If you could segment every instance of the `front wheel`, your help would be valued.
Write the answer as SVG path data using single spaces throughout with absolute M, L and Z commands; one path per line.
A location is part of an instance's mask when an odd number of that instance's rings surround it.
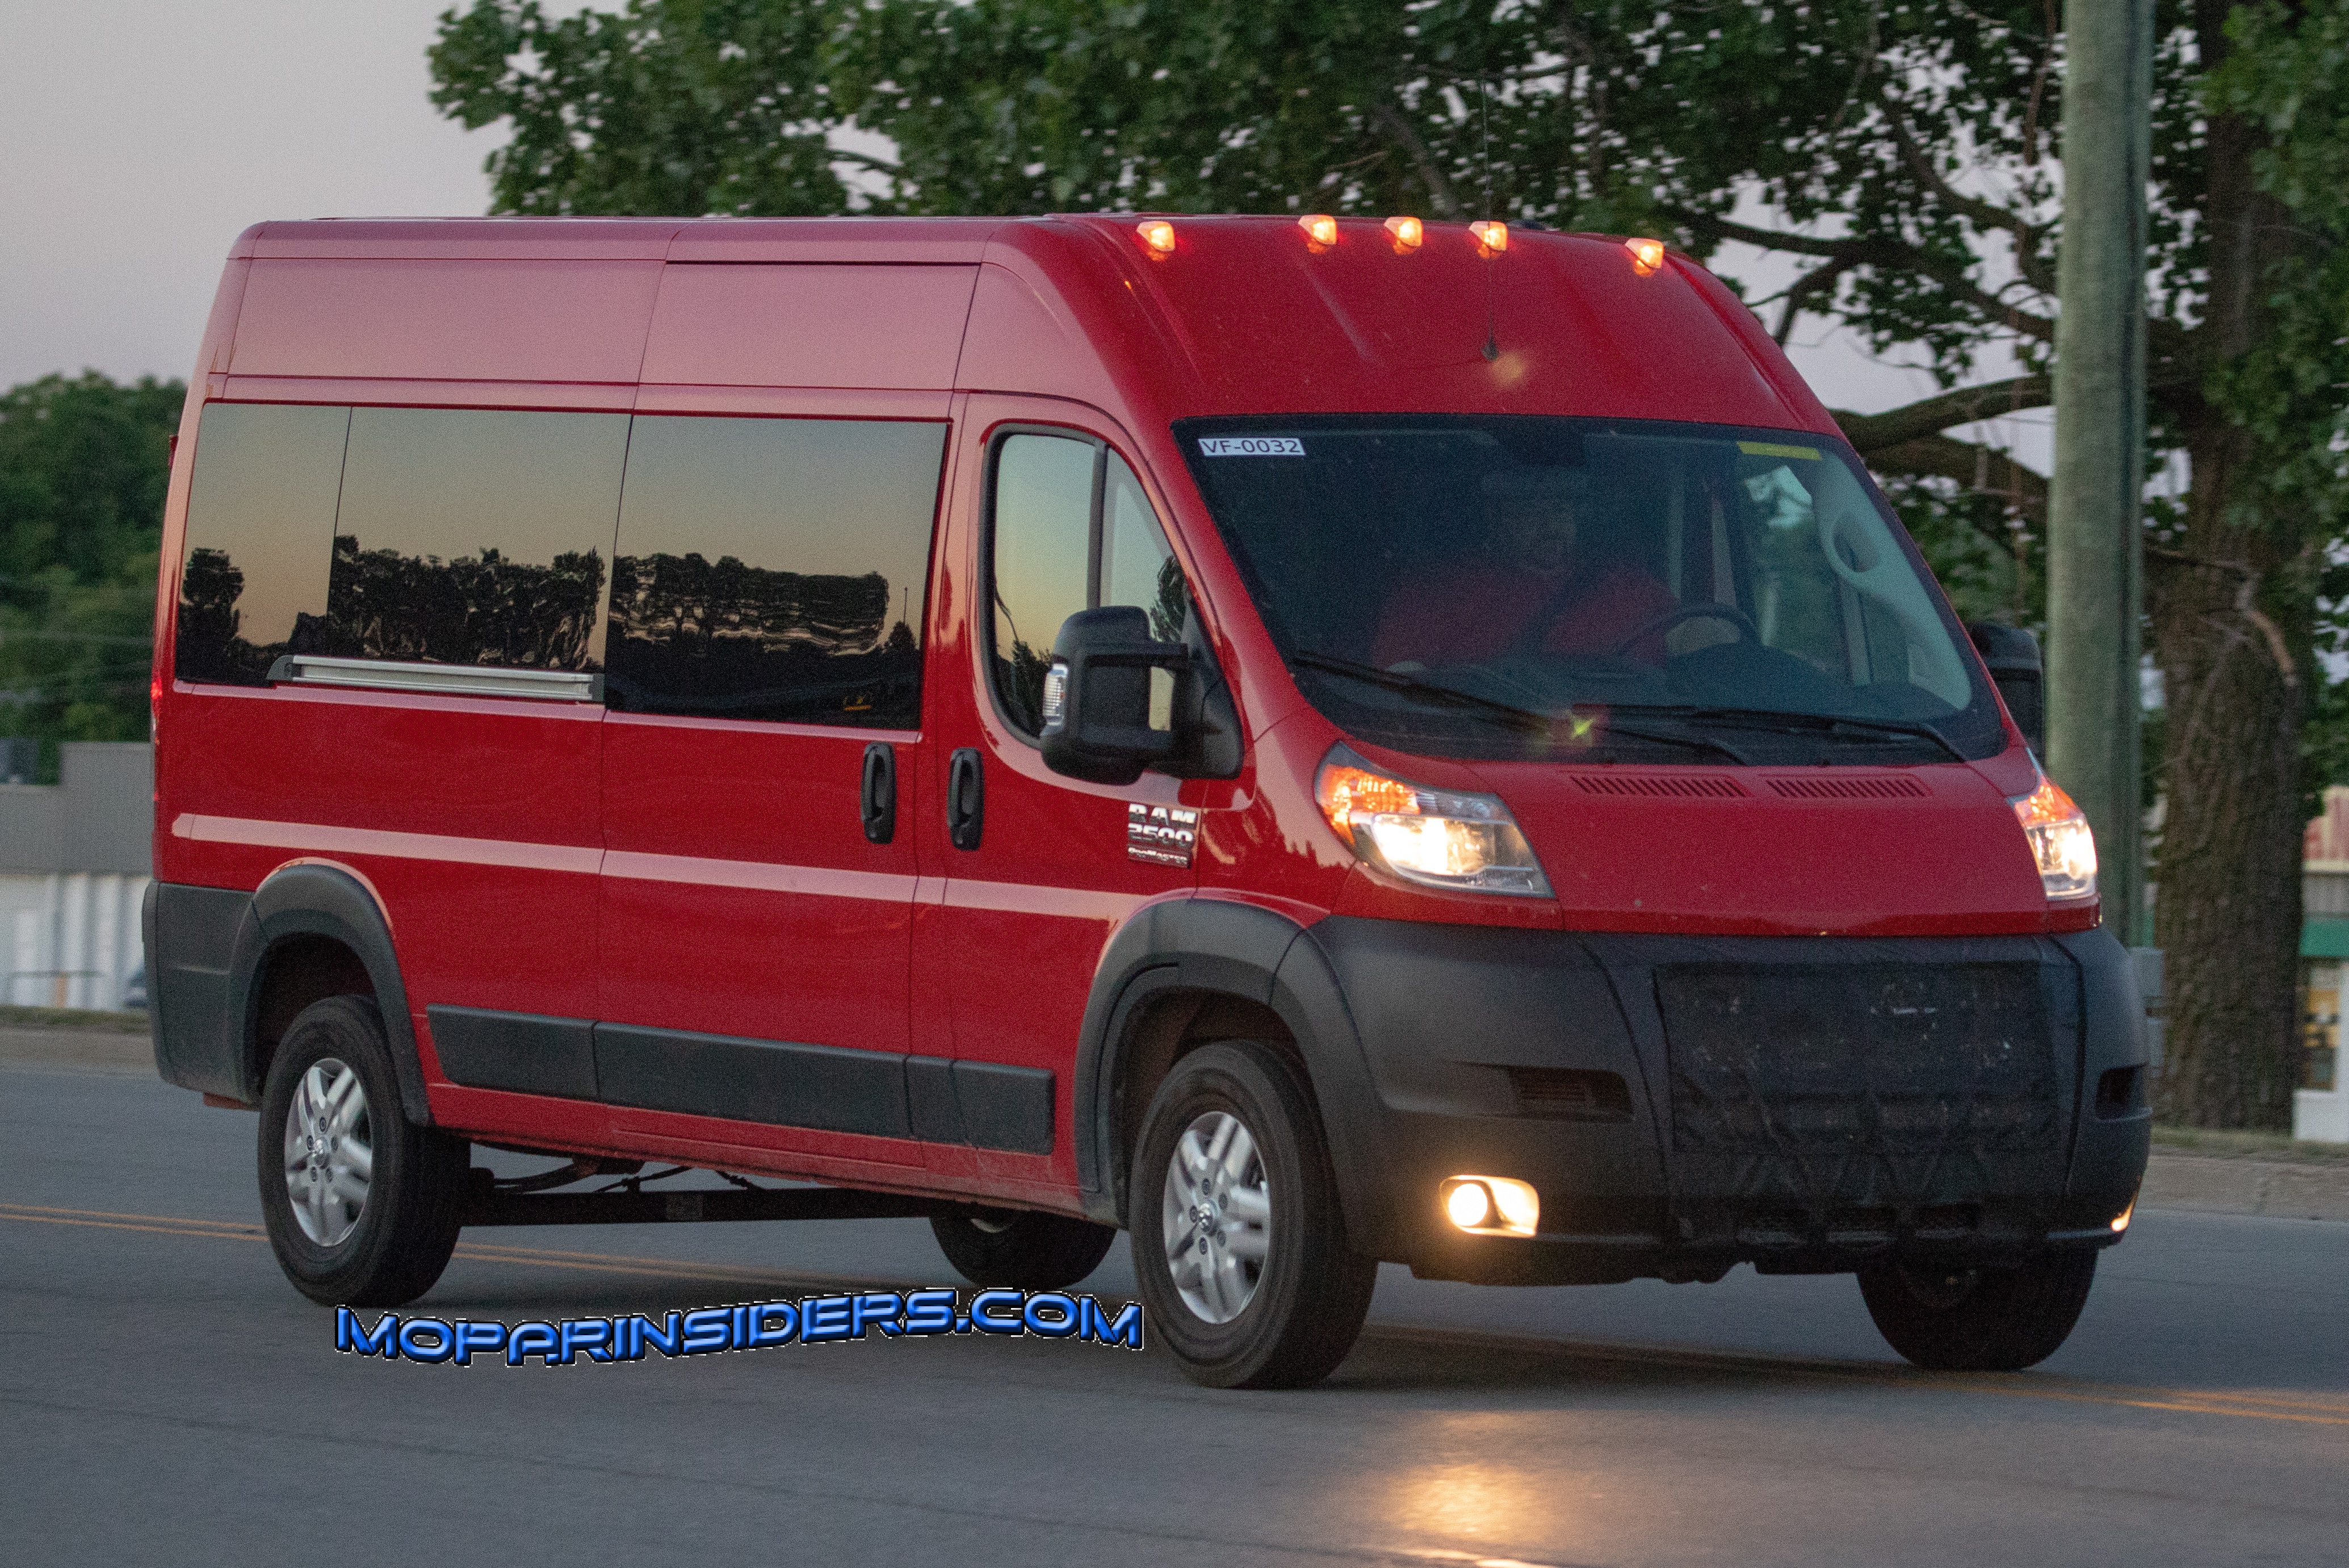
M 270 1063 L 261 1110 L 258 1162 L 264 1219 L 279 1263 L 298 1291 L 324 1304 L 394 1307 L 419 1296 L 437 1281 L 451 1255 L 461 1224 L 470 1152 L 467 1142 L 405 1119 L 382 1016 L 370 997 L 336 996 L 314 1003 L 295 1017 Z
M 2065 1341 L 2080 1315 L 2093 1282 L 2097 1253 L 2068 1251 L 2043 1254 L 2017 1267 L 1966 1269 L 1890 1262 L 1863 1269 L 1858 1277 L 1865 1302 L 1880 1333 L 1895 1350 L 1919 1367 L 1950 1371 L 2013 1371 L 2032 1366 L 2052 1355 Z
M 1301 1386 L 1318 1381 L 1342 1361 L 1361 1332 L 1375 1282 L 1377 1262 L 1348 1248 L 1327 1145 L 1304 1085 L 1286 1058 L 1267 1045 L 1244 1040 L 1205 1046 L 1181 1059 L 1155 1095 L 1142 1128 L 1129 1198 L 1134 1265 L 1154 1332 L 1196 1382 L 1220 1387 Z

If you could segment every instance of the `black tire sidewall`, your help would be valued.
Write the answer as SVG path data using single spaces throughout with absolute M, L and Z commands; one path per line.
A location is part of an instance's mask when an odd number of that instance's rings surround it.
M 947 1261 L 965 1279 L 977 1285 L 1038 1291 L 1058 1290 L 1077 1283 L 1095 1270 L 1115 1242 L 1115 1229 L 1068 1216 L 1038 1211 L 959 1209 L 933 1217 L 933 1231 Z M 990 1232 L 972 1223 L 976 1217 L 1004 1227 Z
M 1926 1369 L 1947 1371 L 2019 1371 L 2046 1359 L 2061 1347 L 2078 1320 L 2092 1283 L 2097 1259 L 2095 1251 L 2048 1251 L 2011 1269 L 1982 1269 L 1966 1294 L 1944 1305 L 1931 1301 L 1908 1276 L 1910 1266 L 1890 1262 L 1861 1272 L 1859 1282 L 1871 1317 L 1889 1344 L 1905 1358 Z
M 1344 1252 L 1334 1189 L 1309 1101 L 1286 1062 L 1269 1048 L 1251 1041 L 1204 1045 L 1180 1060 L 1154 1097 L 1139 1139 L 1128 1201 L 1134 1267 L 1154 1334 L 1197 1380 L 1218 1387 L 1287 1385 L 1314 1380 L 1330 1369 L 1357 1335 L 1369 1296 L 1363 1272 L 1376 1268 Z M 1208 1324 L 1191 1312 L 1173 1282 L 1164 1250 L 1163 1209 L 1165 1178 L 1178 1140 L 1198 1117 L 1217 1110 L 1237 1116 L 1253 1138 L 1269 1186 L 1271 1241 L 1256 1290 L 1242 1311 L 1227 1324 Z M 1332 1278 L 1352 1266 L 1355 1277 Z
M 457 1194 L 442 1190 L 452 1179 L 443 1137 L 407 1122 L 380 1014 L 371 998 L 343 996 L 326 999 L 304 1010 L 287 1029 L 271 1062 L 262 1103 L 257 1156 L 264 1219 L 274 1250 L 289 1280 L 305 1294 L 325 1304 L 398 1305 L 429 1287 L 454 1245 Z M 368 1195 L 353 1232 L 341 1242 L 326 1248 L 309 1240 L 297 1223 L 285 1178 L 285 1137 L 288 1113 L 302 1077 L 315 1063 L 328 1056 L 343 1061 L 357 1075 L 367 1101 L 372 1158 Z

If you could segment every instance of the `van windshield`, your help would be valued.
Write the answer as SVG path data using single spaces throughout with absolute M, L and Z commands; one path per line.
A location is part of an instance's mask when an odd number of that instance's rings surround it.
M 1921 560 L 1846 446 L 1811 434 L 1702 425 L 1546 416 L 1406 416 L 1180 421 L 1174 429 L 1188 463 L 1274 639 L 1309 701 L 1348 732 L 1394 750 L 1464 758 L 1769 763 L 1951 761 L 1995 754 L 2005 740 L 1989 689 Z

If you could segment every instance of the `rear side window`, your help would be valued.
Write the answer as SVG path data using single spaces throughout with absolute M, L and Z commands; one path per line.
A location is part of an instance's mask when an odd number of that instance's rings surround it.
M 309 651 L 359 658 L 574 671 L 600 668 L 602 618 L 629 423 L 626 414 L 361 408 L 353 411 L 331 562 L 326 643 Z
M 919 725 L 920 633 L 946 427 L 927 422 L 641 415 L 637 417 L 628 451 L 606 640 L 605 695 L 613 706 L 633 711 L 908 729 Z
M 176 676 L 188 681 L 264 684 L 273 660 L 287 651 L 315 651 L 326 606 L 328 561 L 350 410 L 343 407 L 212 403 L 202 411 L 177 617 Z
M 1010 723 L 1031 738 L 1040 731 L 1043 679 L 1061 625 L 1071 614 L 1102 606 L 1133 606 L 1147 612 L 1154 639 L 1172 641 L 1182 637 L 1190 605 L 1187 587 L 1146 494 L 1127 463 L 1104 445 L 1083 438 L 1021 432 L 1002 438 L 996 449 L 990 518 L 990 571 L 993 598 L 991 670 L 999 702 Z M 1174 686 L 1169 671 L 1151 672 L 1153 724 L 1164 728 Z

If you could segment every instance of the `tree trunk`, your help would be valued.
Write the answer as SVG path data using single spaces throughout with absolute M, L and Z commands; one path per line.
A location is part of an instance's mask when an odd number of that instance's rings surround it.
M 2302 919 L 2300 858 L 2302 837 L 2300 736 L 2313 617 L 2294 521 L 2261 507 L 2259 442 L 2192 388 L 2168 399 L 2192 463 L 2184 535 L 2148 561 L 2149 620 L 2169 716 L 2163 778 L 2167 805 L 2158 863 L 2157 940 L 2166 951 L 2168 1033 L 2156 1111 L 2164 1120 L 2213 1127 L 2286 1127 L 2299 1075 L 2298 957 Z M 2287 215 L 2252 186 L 2253 133 L 2239 120 L 2221 116 L 2208 125 L 2205 217 L 2209 240 L 2209 306 L 2194 337 L 2204 372 L 2230 364 L 2255 343 L 2262 325 L 2262 276 L 2290 234 Z M 2227 49 L 2220 26 L 2232 0 L 2199 0 L 2196 10 L 2204 66 L 2215 66 Z
M 2166 951 L 2168 1031 L 2156 1109 L 2161 1119 L 2194 1127 L 2286 1127 L 2299 1066 L 2298 958 L 2302 919 L 2300 732 L 2306 618 L 2288 606 L 2292 564 L 2271 528 L 2225 526 L 2228 495 L 2254 456 L 2251 440 L 2211 410 L 2189 439 L 2194 478 L 2184 555 L 2208 566 L 2165 558 L 2152 574 L 2152 639 L 2164 676 L 2168 724 L 2164 777 L 2167 803 L 2157 870 L 2156 940 Z

